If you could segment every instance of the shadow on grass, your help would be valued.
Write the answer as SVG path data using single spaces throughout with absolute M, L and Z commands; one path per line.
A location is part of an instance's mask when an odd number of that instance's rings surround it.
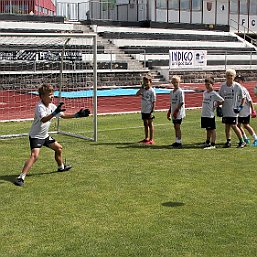
M 4 175 L 0 176 L 0 180 L 0 184 L 4 183 L 2 182 L 1 181 L 6 181 L 12 183 L 13 183 L 18 176 L 18 174 L 14 175 Z M 28 177 L 37 176 L 48 175 L 56 173 L 61 173 L 57 171 L 51 171 L 53 172 L 49 172 L 35 173 L 30 173 L 27 175 Z
M 110 146 L 116 146 L 117 149 L 134 148 L 143 149 L 141 148 L 157 149 L 155 150 L 166 149 L 174 150 L 193 149 L 204 149 L 204 147 L 203 143 L 199 143 L 183 144 L 182 148 L 179 148 L 173 147 L 170 145 L 166 145 L 156 144 L 152 145 L 144 144 L 136 142 L 110 142 L 108 143 L 98 143 L 94 145 L 97 146 L 105 146 L 103 145 Z M 216 145 L 216 149 L 223 149 L 223 143 L 217 143 Z
M 184 203 L 180 202 L 165 202 L 160 204 L 163 206 L 166 207 L 180 207 L 186 205 Z
M 156 150 L 166 149 L 175 150 L 192 149 L 201 149 L 203 148 L 202 144 L 183 144 L 183 147 L 181 148 L 172 147 L 171 145 L 160 145 L 156 144 L 152 145 L 142 144 L 136 143 L 132 143 L 122 146 L 117 146 L 117 148 L 146 148 Z
M 183 147 L 181 148 L 174 148 L 170 145 L 160 145 L 156 144 L 152 145 L 145 144 L 134 142 L 111 142 L 107 143 L 97 143 L 96 145 L 102 146 L 100 145 L 112 146 L 112 145 L 117 147 L 118 149 L 129 148 L 142 148 L 159 149 L 187 149 L 198 148 L 196 149 L 203 148 L 202 145 L 203 144 L 183 144 Z
M 16 179 L 18 175 L 4 175 L 0 176 L 0 181 L 5 181 L 13 183 L 15 179 Z M 4 183 L 2 182 L 0 182 L 0 183 Z

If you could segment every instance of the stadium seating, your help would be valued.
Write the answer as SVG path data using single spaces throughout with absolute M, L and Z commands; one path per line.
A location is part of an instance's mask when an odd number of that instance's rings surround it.
M 81 32 L 87 33 L 94 32 L 98 33 L 98 44 L 97 48 L 98 58 L 98 78 L 101 86 L 125 86 L 139 84 L 142 74 L 146 73 L 150 71 L 154 76 L 154 82 L 159 83 L 168 82 L 173 72 L 169 70 L 169 50 L 207 50 L 207 63 L 206 72 L 223 71 L 228 67 L 232 67 L 238 70 L 256 70 L 257 61 L 256 50 L 252 45 L 233 33 L 228 32 L 192 30 L 131 27 L 84 25 L 76 23 L 65 23 L 61 24 L 57 23 L 51 23 L 15 22 L 8 22 L 0 21 L 0 31 L 5 32 L 40 32 L 57 33 L 70 32 L 74 33 Z M 35 63 L 33 60 L 33 52 L 31 50 L 20 55 L 20 59 L 14 62 L 8 61 L 0 61 L 0 68 L 3 73 L 23 71 L 28 72 L 54 71 L 59 69 L 58 65 L 54 65 L 46 60 L 42 60 Z M 83 70 L 88 70 L 92 69 L 92 55 L 89 53 L 83 62 L 77 61 L 72 63 L 68 61 L 64 63 L 64 70 Z M 201 82 L 206 73 L 203 74 L 199 70 L 187 72 L 191 77 L 184 73 L 183 78 L 185 82 Z M 197 79 L 194 73 L 202 74 Z M 31 47 L 35 48 L 31 42 L 27 42 Z M 224 77 L 223 73 L 220 77 Z M 58 46 L 52 46 L 58 48 Z
M 234 34 L 229 32 L 180 30 L 148 28 L 130 28 L 105 26 L 97 27 L 97 34 L 104 38 L 107 38 L 126 53 L 129 54 L 139 61 L 144 62 L 150 68 L 161 66 L 161 67 L 169 65 L 169 50 L 207 50 L 207 66 L 214 66 L 213 69 L 221 68 L 219 66 L 232 65 L 238 67 L 238 68 L 243 65 L 257 65 L 257 57 L 252 54 L 256 51 L 255 47 Z

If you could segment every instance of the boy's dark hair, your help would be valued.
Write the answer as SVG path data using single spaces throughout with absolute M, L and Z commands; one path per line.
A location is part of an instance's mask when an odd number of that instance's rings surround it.
M 208 77 L 205 79 L 205 83 L 210 84 L 212 84 L 213 86 L 214 82 L 214 78 L 212 77 Z
M 142 80 L 146 79 L 152 82 L 152 78 L 151 74 L 147 74 L 145 75 L 144 75 L 142 79 L 144 79 Z
M 47 93 L 52 93 L 54 90 L 53 86 L 49 84 L 44 84 L 40 86 L 38 90 L 39 96 L 45 95 Z

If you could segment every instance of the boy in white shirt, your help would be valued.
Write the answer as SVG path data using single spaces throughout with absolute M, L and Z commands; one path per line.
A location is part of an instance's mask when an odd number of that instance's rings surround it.
M 138 143 L 149 144 L 151 145 L 154 144 L 154 126 L 153 121 L 154 117 L 153 113 L 155 108 L 156 99 L 156 95 L 155 91 L 152 87 L 152 77 L 149 75 L 143 76 L 142 87 L 137 91 L 136 96 L 141 96 L 141 115 L 144 125 L 145 138 Z
M 182 121 L 185 116 L 185 96 L 183 91 L 180 87 L 181 78 L 178 76 L 173 76 L 171 80 L 172 85 L 173 84 L 174 88 L 170 93 L 170 107 L 167 113 L 167 118 L 168 120 L 172 120 L 175 132 L 175 141 L 171 146 L 171 147 L 176 148 L 182 148 L 182 138 L 181 127 Z
M 239 83 L 235 82 L 234 80 L 236 76 L 236 71 L 232 69 L 228 69 L 226 72 L 226 80 L 221 86 L 219 92 L 220 96 L 224 98 L 224 102 L 222 106 L 222 112 L 223 114 L 222 121 L 225 125 L 225 133 L 227 141 L 222 147 L 227 148 L 231 147 L 231 127 L 239 139 L 238 148 L 242 148 L 246 146 L 240 130 L 237 125 L 238 123 L 238 116 L 243 107 L 245 103 L 245 96 L 243 92 L 242 88 Z
M 256 116 L 256 112 L 253 106 L 252 99 L 250 95 L 248 90 L 243 86 L 243 84 L 245 80 L 243 76 L 239 75 L 238 74 L 235 78 L 235 81 L 239 83 L 242 86 L 244 94 L 246 95 L 246 99 L 245 104 L 242 110 L 240 111 L 238 119 L 238 126 L 241 131 L 243 137 L 245 142 L 248 144 L 250 144 L 250 140 L 246 135 L 242 126 L 246 129 L 253 138 L 254 141 L 253 142 L 252 146 L 257 146 L 257 138 L 256 134 L 254 130 L 250 125 L 250 117 L 255 118 Z
M 215 113 L 215 108 L 220 105 L 224 102 L 224 100 L 217 92 L 213 90 L 214 80 L 214 78 L 210 77 L 205 79 L 205 83 L 206 89 L 203 94 L 202 108 L 201 117 L 201 128 L 205 128 L 207 132 L 207 136 L 204 149 L 214 149 L 216 148 L 215 144 L 216 140 L 216 130 Z
M 34 120 L 29 134 L 29 138 L 31 151 L 30 157 L 26 161 L 20 175 L 18 177 L 13 183 L 18 186 L 23 186 L 25 182 L 25 178 L 29 171 L 33 165 L 37 161 L 42 146 L 45 146 L 55 151 L 55 160 L 59 166 L 57 171 L 61 172 L 70 170 L 72 167 L 63 163 L 62 154 L 62 147 L 55 139 L 51 137 L 48 133 L 52 118 L 57 117 L 61 117 L 65 119 L 72 118 L 85 117 L 89 116 L 90 112 L 88 109 L 82 109 L 78 112 L 74 114 L 64 114 L 65 109 L 62 108 L 63 103 L 59 103 L 58 107 L 52 103 L 54 98 L 54 90 L 52 86 L 47 84 L 43 84 L 45 85 L 40 86 L 38 90 L 39 96 L 41 100 L 36 104 Z

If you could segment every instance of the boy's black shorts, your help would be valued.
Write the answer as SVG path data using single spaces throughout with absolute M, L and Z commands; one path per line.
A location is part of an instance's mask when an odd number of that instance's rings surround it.
M 251 123 L 250 122 L 250 115 L 246 117 L 238 117 L 238 123 L 247 124 Z
M 142 120 L 151 120 L 152 118 L 152 113 L 141 113 Z
M 182 120 L 184 119 L 172 119 L 173 124 L 182 124 Z
M 208 117 L 201 117 L 201 128 L 205 128 L 207 130 L 212 130 L 216 129 L 216 126 L 215 117 L 212 118 Z
M 233 125 L 239 124 L 238 123 L 238 117 L 223 117 L 222 119 L 222 123 Z
M 48 146 L 56 141 L 56 140 L 49 136 L 50 137 L 48 137 L 44 139 L 33 138 L 29 137 L 30 145 L 31 150 L 35 148 L 41 148 L 43 146 L 50 147 Z

